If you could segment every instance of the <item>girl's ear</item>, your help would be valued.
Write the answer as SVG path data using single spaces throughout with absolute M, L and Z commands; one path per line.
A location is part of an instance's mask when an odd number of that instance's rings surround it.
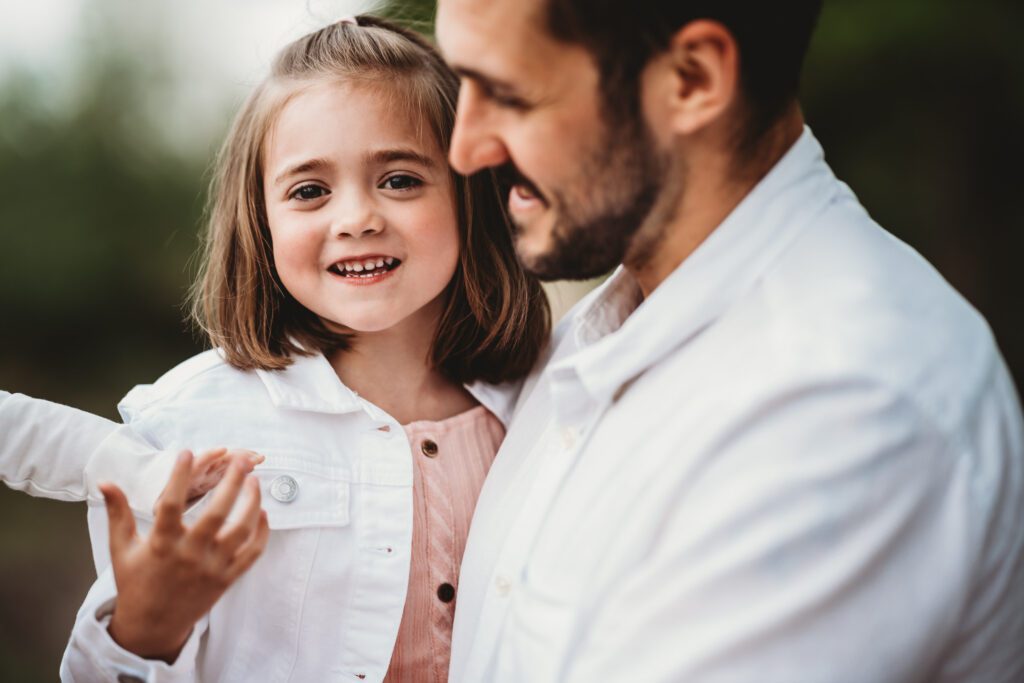
M 644 105 L 654 129 L 670 137 L 694 134 L 721 118 L 736 102 L 739 95 L 739 51 L 734 37 L 722 24 L 709 20 L 698 20 L 689 23 L 672 36 L 667 51 L 652 61 L 644 72 L 643 79 Z

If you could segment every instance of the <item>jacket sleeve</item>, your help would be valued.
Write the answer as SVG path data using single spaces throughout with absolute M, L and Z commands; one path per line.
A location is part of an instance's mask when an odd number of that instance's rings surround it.
M 174 454 L 162 452 L 129 427 L 70 407 L 21 395 L 0 391 L 0 480 L 12 488 L 36 496 L 65 501 L 102 501 L 96 484 L 107 479 L 116 483 L 125 491 L 133 510 L 149 514 L 173 466 Z
M 107 628 L 116 603 L 116 589 L 112 571 L 108 568 L 98 577 L 80 610 L 60 667 L 60 679 L 66 683 L 87 683 L 113 681 L 129 683 L 175 683 L 198 680 L 196 662 L 201 639 L 208 626 L 208 617 L 203 617 L 193 630 L 177 659 L 171 664 L 161 661 L 144 659 L 120 647 L 111 637 Z

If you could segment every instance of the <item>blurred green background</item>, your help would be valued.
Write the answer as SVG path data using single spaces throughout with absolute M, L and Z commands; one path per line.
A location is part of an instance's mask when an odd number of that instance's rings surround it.
M 188 145 L 180 143 L 191 122 L 159 115 L 170 91 L 190 85 L 171 79 L 172 48 L 138 40 L 129 23 L 116 20 L 118 0 L 96 0 L 85 15 L 66 94 L 54 97 L 54 82 L 29 70 L 6 69 L 0 87 L 0 388 L 63 402 L 116 419 L 115 403 L 134 383 L 147 382 L 202 347 L 183 320 L 182 300 L 194 267 L 193 257 L 212 155 L 239 97 L 224 97 L 211 130 L 198 127 Z M 807 66 L 803 98 L 807 116 L 839 176 L 848 182 L 880 223 L 923 253 L 988 319 L 1018 383 L 1024 378 L 1024 328 L 1018 314 L 1024 219 L 1021 161 L 1024 156 L 1024 57 L 1019 38 L 1024 27 L 1024 4 L 995 0 L 828 0 Z M 0 681 L 53 680 L 76 609 L 93 578 L 83 506 L 45 501 L 0 488 Z M 385 9 L 429 30 L 432 2 L 398 2 Z M 237 18 L 244 22 L 245 4 L 238 2 Z

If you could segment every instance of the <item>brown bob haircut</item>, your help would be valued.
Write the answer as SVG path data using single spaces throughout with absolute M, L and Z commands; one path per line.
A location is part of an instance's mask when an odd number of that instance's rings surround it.
M 276 58 L 270 76 L 255 89 L 241 109 L 219 154 L 213 180 L 201 269 L 191 294 L 192 315 L 213 346 L 221 348 L 228 363 L 238 368 L 273 370 L 288 367 L 294 354 L 308 355 L 348 348 L 352 336 L 335 333 L 286 291 L 276 273 L 263 193 L 264 140 L 286 101 L 303 87 L 322 78 L 365 83 L 382 90 L 424 126 L 442 151 L 448 149 L 453 129 L 459 83 L 432 46 L 419 35 L 378 18 L 362 15 L 351 21 L 335 23 L 292 42 Z M 460 236 L 460 257 L 432 345 L 431 362 L 452 380 L 465 383 L 480 379 L 496 383 L 524 376 L 533 366 L 550 333 L 549 304 L 538 282 L 525 274 L 516 257 L 503 197 L 492 172 L 486 171 L 467 177 L 452 173 Z

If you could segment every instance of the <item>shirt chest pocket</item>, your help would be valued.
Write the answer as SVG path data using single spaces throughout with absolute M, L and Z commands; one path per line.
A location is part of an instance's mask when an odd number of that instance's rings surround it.
M 270 530 L 285 530 L 309 527 L 342 527 L 350 524 L 350 483 L 346 480 L 323 473 L 292 467 L 277 467 L 272 465 L 257 468 L 254 473 L 259 482 L 263 507 L 267 513 Z

